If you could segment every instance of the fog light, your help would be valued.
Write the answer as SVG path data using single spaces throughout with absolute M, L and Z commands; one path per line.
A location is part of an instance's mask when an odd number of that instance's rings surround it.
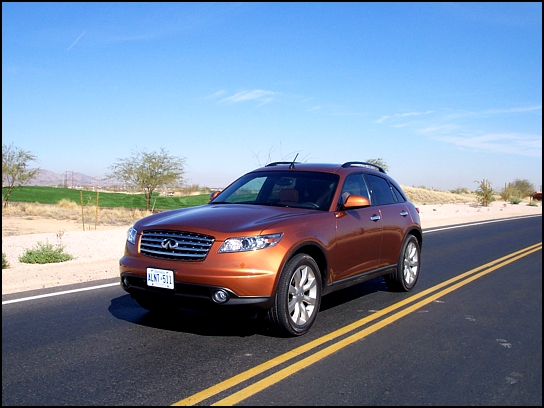
M 127 288 L 129 285 L 129 283 L 127 277 L 122 277 L 121 282 L 123 287 Z
M 216 290 L 212 295 L 212 299 L 217 303 L 223 303 L 227 301 L 229 297 L 228 296 L 227 292 L 223 290 Z

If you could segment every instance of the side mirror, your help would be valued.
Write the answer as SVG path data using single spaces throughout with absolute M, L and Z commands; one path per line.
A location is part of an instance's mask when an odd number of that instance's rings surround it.
M 219 195 L 220 191 L 215 191 L 210 194 L 209 202 L 211 202 L 213 200 Z
M 357 195 L 349 195 L 346 201 L 343 205 L 343 209 L 350 209 L 357 208 L 366 207 L 370 206 L 370 202 L 369 199 L 363 196 Z

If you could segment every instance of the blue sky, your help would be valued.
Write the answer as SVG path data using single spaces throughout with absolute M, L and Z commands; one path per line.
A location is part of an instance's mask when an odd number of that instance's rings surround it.
M 167 150 L 171 156 L 186 158 L 186 183 L 222 188 L 237 177 L 269 161 L 292 160 L 298 152 L 300 161 L 339 163 L 381 158 L 388 164 L 389 172 L 401 185 L 448 190 L 463 187 L 475 190 L 478 182 L 486 178 L 497 191 L 516 179 L 528 179 L 538 190 L 542 184 L 542 3 L 2 3 L 2 143 L 14 145 L 37 155 L 39 167 L 59 173 L 72 171 L 102 178 L 118 159 L 130 157 L 134 152 Z

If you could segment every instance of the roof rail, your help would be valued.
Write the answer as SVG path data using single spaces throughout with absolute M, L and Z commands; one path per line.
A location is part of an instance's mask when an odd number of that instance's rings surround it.
M 295 164 L 300 164 L 300 162 L 276 162 L 272 163 L 269 163 L 265 166 L 263 167 L 267 167 L 276 166 L 280 164 L 287 164 L 291 165 L 289 167 L 290 169 L 294 169 L 295 168 Z
M 265 167 L 276 166 L 276 165 L 287 164 L 291 164 L 291 162 L 287 162 L 284 161 L 280 162 L 274 162 L 266 164 Z
M 369 167 L 373 167 L 383 173 L 386 173 L 384 169 L 378 165 L 374 164 L 375 163 L 363 162 L 353 161 L 351 162 L 347 162 L 342 165 L 343 168 L 351 167 L 356 165 Z
M 298 156 L 298 152 L 292 162 L 277 162 L 271 163 L 265 166 L 265 167 L 270 166 L 274 166 L 278 164 L 290 164 L 289 169 L 294 169 L 295 167 L 296 159 Z

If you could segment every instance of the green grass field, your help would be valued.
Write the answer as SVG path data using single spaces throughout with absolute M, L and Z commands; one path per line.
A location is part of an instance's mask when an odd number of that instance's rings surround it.
M 48 204 L 56 204 L 63 199 L 75 202 L 76 204 L 80 205 L 82 201 L 85 206 L 96 206 L 97 200 L 97 192 L 64 188 L 32 186 L 17 187 L 13 190 L 9 198 L 9 202 L 18 202 Z M 145 209 L 145 197 L 143 193 L 139 194 L 111 193 L 112 192 L 98 192 L 98 207 L 116 208 Z M 156 210 L 165 210 L 189 207 L 205 204 L 209 201 L 209 194 L 204 194 L 182 197 L 165 197 L 154 194 L 151 200 L 151 206 Z

